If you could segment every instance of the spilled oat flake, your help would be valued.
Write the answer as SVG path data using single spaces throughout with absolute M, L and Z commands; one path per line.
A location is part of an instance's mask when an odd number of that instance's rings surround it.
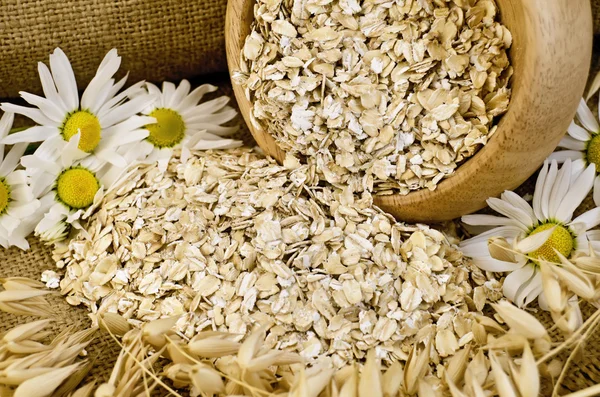
M 472 328 L 475 310 L 481 310 L 486 301 L 500 298 L 500 283 L 488 279 L 467 261 L 441 232 L 424 225 L 399 224 L 372 204 L 369 194 L 358 198 L 350 191 L 316 185 L 314 168 L 288 162 L 282 167 L 246 148 L 227 151 L 195 153 L 185 165 L 175 156 L 164 175 L 155 166 L 138 166 L 108 195 L 85 229 L 65 245 L 58 245 L 53 254 L 60 272 L 60 289 L 70 304 L 87 306 L 93 314 L 120 313 L 133 327 L 163 317 L 180 316 L 176 328 L 188 338 L 202 331 L 220 331 L 246 335 L 257 323 L 268 327 L 265 347 L 297 352 L 309 362 L 326 356 L 336 368 L 363 357 L 372 348 L 385 363 L 406 359 L 413 344 L 435 332 L 433 361 L 452 355 L 473 338 Z
M 338 187 L 350 186 L 355 192 L 372 191 L 378 194 L 406 193 L 423 188 L 434 189 L 442 179 L 452 175 L 456 168 L 485 144 L 496 129 L 497 118 L 507 110 L 510 94 L 508 84 L 512 71 L 506 50 L 512 45 L 512 35 L 498 20 L 498 8 L 491 0 L 454 1 L 412 0 L 383 1 L 331 0 L 258 0 L 254 8 L 254 24 L 241 52 L 241 69 L 233 74 L 233 80 L 244 87 L 248 99 L 253 105 L 251 116 L 256 127 L 272 134 L 283 150 L 316 165 L 320 178 Z

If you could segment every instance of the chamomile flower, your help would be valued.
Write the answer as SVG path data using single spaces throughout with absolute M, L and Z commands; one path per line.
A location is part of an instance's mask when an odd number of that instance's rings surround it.
M 210 85 L 203 85 L 190 92 L 191 86 L 187 80 L 183 80 L 177 87 L 173 83 L 167 82 L 163 83 L 162 91 L 155 85 L 146 82 L 147 90 L 156 100 L 142 111 L 144 115 L 154 118 L 158 122 L 144 126 L 148 132 L 147 138 L 139 144 L 130 145 L 124 156 L 128 158 L 135 156 L 139 160 L 145 160 L 149 162 L 157 161 L 160 169 L 165 170 L 175 148 L 181 148 L 181 160 L 184 164 L 189 156 L 191 150 L 226 149 L 240 146 L 241 142 L 233 139 L 223 138 L 237 131 L 237 127 L 222 126 L 236 117 L 237 113 L 233 108 L 227 105 L 230 98 L 223 96 L 201 103 L 200 102 L 205 94 L 217 91 L 217 87 Z
M 71 225 L 80 229 L 79 220 L 88 218 L 100 204 L 106 191 L 115 183 L 120 174 L 112 172 L 115 167 L 108 163 L 96 170 L 92 167 L 94 163 L 84 160 L 65 169 L 55 166 L 47 169 L 42 173 L 33 177 L 33 183 L 46 186 L 46 193 L 40 198 L 43 217 L 35 228 L 35 234 L 47 242 L 56 242 L 65 238 Z
M 600 245 L 600 235 L 589 231 L 600 223 L 600 208 L 595 208 L 573 219 L 573 213 L 590 191 L 594 182 L 595 172 L 594 166 L 590 165 L 582 171 L 574 174 L 571 160 L 567 159 L 559 171 L 556 161 L 546 162 L 541 170 L 536 183 L 532 206 L 515 192 L 505 191 L 500 198 L 490 198 L 487 202 L 490 208 L 504 216 L 486 215 L 481 214 L 464 216 L 461 220 L 468 225 L 483 226 L 488 230 L 461 243 L 461 248 L 466 255 L 472 258 L 475 264 L 483 270 L 494 272 L 511 272 L 506 277 L 503 285 L 504 295 L 521 308 L 540 296 L 540 306 L 545 306 L 544 301 L 542 279 L 539 269 L 539 260 L 557 263 L 562 263 L 557 252 L 566 258 L 571 258 L 577 252 L 587 252 L 590 243 Z M 488 240 L 494 237 L 502 237 L 519 252 L 524 255 L 516 255 L 514 262 L 495 259 L 490 255 Z
M 138 95 L 145 91 L 142 87 L 143 83 L 139 83 L 119 93 L 126 81 L 126 77 L 116 83 L 113 77 L 122 62 L 115 49 L 111 50 L 102 61 L 95 76 L 91 81 L 80 98 L 74 73 L 68 58 L 61 49 L 57 48 L 50 56 L 50 68 L 40 62 L 38 69 L 45 98 L 25 92 L 20 93 L 24 100 L 36 107 L 28 107 L 5 103 L 1 106 L 3 110 L 23 115 L 31 119 L 38 125 L 21 132 L 5 137 L 1 143 L 8 144 L 42 142 L 34 154 L 34 158 L 52 162 L 58 161 L 65 168 L 78 159 L 89 157 L 94 166 L 98 167 L 107 162 L 122 167 L 127 165 L 125 159 L 116 152 L 120 146 L 141 141 L 150 133 L 142 126 L 155 122 L 154 118 L 135 115 L 154 101 L 150 95 Z
M 0 143 L 0 246 L 7 248 L 14 245 L 24 250 L 30 248 L 26 238 L 33 230 L 36 220 L 36 213 L 41 203 L 36 199 L 28 182 L 28 177 L 24 170 L 16 170 L 20 159 L 27 147 L 27 143 L 15 144 L 4 158 L 5 149 L 4 145 Z M 5 113 L 0 120 L 0 139 L 6 137 L 12 126 L 14 115 L 10 113 Z
M 593 163 L 596 168 L 597 175 L 594 182 L 593 194 L 593 198 L 596 205 L 600 207 L 600 125 L 582 97 L 577 110 L 576 118 L 580 125 L 572 121 L 568 129 L 567 134 L 559 143 L 559 149 L 549 156 L 549 160 L 556 160 L 560 163 L 570 158 L 573 162 L 572 169 L 576 172 Z

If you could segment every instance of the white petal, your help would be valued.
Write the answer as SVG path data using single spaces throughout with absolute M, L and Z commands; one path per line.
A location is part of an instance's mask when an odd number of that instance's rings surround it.
M 20 159 L 24 153 L 28 145 L 27 143 L 19 143 L 14 145 L 6 156 L 6 158 L 2 162 L 0 166 L 0 177 L 6 177 L 10 173 L 15 170 L 18 164 Z
M 534 274 L 534 270 L 533 266 L 528 264 L 519 269 L 514 271 L 507 276 L 504 281 L 503 288 L 504 296 L 516 304 L 516 301 L 524 301 L 521 299 L 520 293 L 527 285 L 531 279 Z
M 513 272 L 523 267 L 523 263 L 515 263 L 500 261 L 490 257 L 478 257 L 473 259 L 474 264 L 484 271 L 499 272 Z
M 545 311 L 549 311 L 550 309 L 545 293 L 543 290 L 543 286 L 542 289 L 542 291 L 538 297 L 538 303 L 541 309 Z
M 60 152 L 66 143 L 60 133 L 57 134 L 43 141 L 34 152 L 35 155 L 41 158 L 49 161 L 53 161 L 57 160 L 60 156 Z
M 135 161 L 140 161 L 146 159 L 150 153 L 154 150 L 154 146 L 147 141 L 143 141 L 138 144 L 132 145 L 133 144 L 128 145 L 128 148 L 123 155 L 128 163 L 131 163 Z
M 67 113 L 60 108 L 49 100 L 45 98 L 25 92 L 20 92 L 20 95 L 30 104 L 34 106 L 39 108 L 45 116 L 57 123 L 62 123 L 66 117 Z
M 583 98 L 580 101 L 577 111 L 577 116 L 582 125 L 589 131 L 595 133 L 600 132 L 600 127 L 597 121 Z
M 56 211 L 51 211 L 58 206 L 65 208 L 60 204 L 55 204 L 50 210 L 43 218 L 38 224 L 35 229 L 35 232 L 38 234 L 44 233 L 54 227 L 59 223 L 66 219 L 68 212 L 64 213 L 60 213 Z
M 131 86 L 122 92 L 116 95 L 116 91 L 122 84 L 122 80 L 110 89 L 108 93 L 108 97 L 114 96 L 110 100 L 106 101 L 97 111 L 97 116 L 101 119 L 103 118 L 116 108 L 122 104 L 130 98 L 135 98 L 135 97 L 148 95 L 143 87 L 144 82 L 139 82 Z
M 173 150 L 170 148 L 163 148 L 158 151 L 157 161 L 158 169 L 163 173 L 167 170 L 168 164 L 172 156 Z
M 243 142 L 237 140 L 229 139 L 222 139 L 217 141 L 207 140 L 202 140 L 197 143 L 193 148 L 195 150 L 201 150 L 222 149 L 229 149 L 239 147 L 243 145 Z
M 60 96 L 66 105 L 68 110 L 71 111 L 78 109 L 79 105 L 79 98 L 77 86 L 73 70 L 67 57 L 63 51 L 58 47 L 50 57 L 50 67 L 54 81 Z
M 43 126 L 35 126 L 23 131 L 12 134 L 6 137 L 3 141 L 4 144 L 27 143 L 37 142 L 45 140 L 50 138 L 59 134 L 58 130 L 56 128 Z
M 56 89 L 53 78 L 50 71 L 46 65 L 41 62 L 38 62 L 38 70 L 44 94 L 47 99 L 61 110 L 62 113 L 66 115 L 70 111 L 62 99 L 59 95 Z
M 0 119 L 0 141 L 6 137 L 9 133 L 13 125 L 14 117 L 14 113 L 6 112 L 5 112 Z M 0 153 L 0 160 L 1 162 L 2 158 L 3 153 Z
M 588 239 L 587 235 L 585 232 L 576 236 L 575 241 L 575 247 L 576 251 L 581 252 L 585 252 L 583 253 L 589 254 L 590 242 Z
M 145 129 L 137 129 L 128 131 L 122 135 L 114 135 L 106 139 L 104 143 L 98 146 L 102 151 L 105 148 L 115 150 L 117 147 L 133 143 L 139 143 L 149 136 L 149 131 Z
M 175 110 L 179 111 L 181 113 L 192 107 L 196 106 L 205 94 L 217 91 L 218 87 L 209 84 L 205 84 L 200 86 L 194 90 L 177 106 Z
M 102 104 L 105 101 L 98 101 L 97 96 L 101 89 L 107 85 L 111 80 L 113 76 L 119 69 L 121 62 L 121 58 L 117 55 L 116 50 L 111 50 L 104 58 L 95 75 L 84 92 L 82 97 L 81 104 L 82 108 L 86 109 L 94 107 L 99 108 L 98 103 Z
M 83 159 L 89 155 L 89 154 L 83 151 L 78 148 L 80 140 L 80 131 L 72 137 L 71 138 L 64 147 L 61 153 L 61 163 L 63 168 L 67 168 L 71 166 L 77 160 Z
M 599 225 L 600 225 L 600 207 L 597 207 L 584 213 L 579 216 L 573 220 L 572 224 L 578 224 L 580 223 L 585 225 L 585 231 L 589 230 Z
M 550 193 L 550 199 L 548 212 L 550 218 L 554 218 L 556 214 L 560 204 L 568 192 L 570 188 L 572 173 L 572 164 L 570 159 L 567 159 L 561 168 L 558 172 L 555 182 Z
M 462 241 L 460 244 L 461 247 L 483 240 L 487 241 L 490 237 L 503 237 L 507 239 L 513 239 L 517 237 L 523 236 L 525 231 L 522 227 L 509 225 L 507 226 L 501 226 L 487 231 L 475 237 Z
M 29 118 L 38 124 L 44 126 L 54 127 L 58 127 L 59 123 L 56 122 L 50 119 L 42 113 L 39 109 L 26 107 L 12 104 L 10 103 L 2 103 L 1 107 L 4 112 L 10 112 L 22 115 Z
M 96 157 L 105 161 L 117 167 L 125 167 L 128 165 L 124 158 L 113 150 L 109 148 L 109 149 L 94 152 Z
M 538 176 L 533 197 L 533 207 L 535 215 L 537 219 L 542 220 L 544 216 L 542 209 L 541 201 L 543 193 L 544 186 L 547 174 L 548 174 L 549 162 L 546 160 L 538 175 Z
M 0 217 L 0 224 L 7 232 L 8 236 L 10 236 L 15 229 L 19 226 L 20 222 L 20 217 L 18 217 L 14 215 L 7 212 L 7 213 L 1 216 Z
M 14 204 L 7 208 L 7 214 L 15 217 L 19 219 L 25 218 L 30 215 L 34 213 L 39 207 L 40 209 L 40 204 L 39 200 L 36 200 L 23 204 L 18 205 Z
M 35 198 L 31 189 L 28 185 L 21 185 L 17 187 L 13 186 L 10 193 L 11 199 L 16 201 L 23 202 L 32 202 Z
M 568 129 L 568 134 L 573 138 L 577 140 L 582 142 L 586 142 L 590 140 L 591 138 L 591 134 L 585 129 L 578 125 L 573 121 L 572 121 Z
M 519 293 L 519 297 L 515 304 L 520 307 L 524 307 L 531 303 L 534 299 L 538 297 L 543 290 L 541 274 L 538 272 L 534 272 L 536 273 L 524 289 Z
M 163 98 L 162 91 L 155 85 L 151 83 L 147 82 L 146 81 L 145 85 L 147 92 L 155 98 L 155 102 L 152 104 L 152 108 L 160 108 L 165 107 L 165 102 L 164 104 Z M 148 113 L 150 112 L 146 113 L 144 114 L 150 114 Z
M 584 160 L 584 153 L 580 151 L 570 150 L 560 150 L 562 151 L 557 151 L 553 153 L 549 156 L 547 160 L 552 161 L 556 161 L 559 163 L 561 163 L 568 159 L 575 160 Z
M 586 150 L 586 142 L 581 141 L 573 138 L 569 136 L 566 136 L 560 141 L 559 146 L 561 147 L 572 150 L 582 151 Z
M 191 155 L 191 153 L 189 149 L 186 145 L 182 145 L 181 150 L 180 160 L 182 164 L 186 164 L 189 159 Z
M 185 119 L 189 124 L 200 123 L 212 124 L 217 125 L 226 123 L 234 119 L 238 114 L 236 110 L 230 107 L 226 108 L 217 113 L 208 113 L 199 111 L 196 113 L 192 113 L 189 119 L 187 118 Z
M 581 203 L 590 191 L 594 183 L 595 175 L 596 174 L 594 165 L 590 165 L 575 181 L 572 185 L 569 192 L 565 196 L 560 205 L 555 216 L 557 220 L 564 222 L 569 222 L 571 219 L 575 210 Z
M 593 199 L 596 206 L 600 206 L 600 174 L 598 177 L 597 175 L 594 181 L 593 194 Z
M 190 130 L 197 131 L 205 130 L 217 135 L 222 136 L 227 136 L 233 134 L 239 130 L 239 126 L 234 126 L 228 127 L 205 123 L 192 123 L 190 124 L 186 124 L 186 128 Z
M 590 230 L 588 231 L 587 231 L 586 235 L 589 241 L 599 241 L 600 243 L 600 230 Z M 583 247 L 584 249 L 586 248 L 584 247 Z
M 520 196 L 514 192 L 508 190 L 501 194 L 501 199 L 506 201 L 515 207 L 520 209 L 527 213 L 531 219 L 532 223 L 536 223 L 537 219 L 529 203 Z
M 515 221 L 509 218 L 483 214 L 475 214 L 471 215 L 466 215 L 461 218 L 461 221 L 469 225 L 478 225 L 495 226 L 512 225 L 516 225 Z
M 9 244 L 18 248 L 24 251 L 25 251 L 29 250 L 30 246 L 24 235 L 20 234 L 16 234 L 16 230 L 9 238 Z
M 30 155 L 22 157 L 21 160 L 22 165 L 27 168 L 35 168 L 43 170 L 53 175 L 57 175 L 60 173 L 61 167 L 53 161 L 49 161 L 40 158 L 35 155 Z
M 549 209 L 550 209 L 551 193 L 554 186 L 554 183 L 558 174 L 558 165 L 556 161 L 552 161 L 547 175 L 544 183 L 544 187 L 542 192 L 541 203 L 542 212 L 545 216 L 540 220 L 546 220 L 554 216 L 556 214 L 550 214 Z
M 517 250 L 523 253 L 530 253 L 535 251 L 545 244 L 546 242 L 551 236 L 555 229 L 555 227 L 550 228 L 550 229 L 531 235 L 524 239 L 518 242 L 516 246 Z
M 5 176 L 5 179 L 6 183 L 12 186 L 17 185 L 23 184 L 27 183 L 27 175 L 25 170 L 17 170 Z
M 133 116 L 120 123 L 116 124 L 109 128 L 103 131 L 106 137 L 115 134 L 125 134 L 131 131 L 139 129 L 144 127 L 150 124 L 154 124 L 157 122 L 156 118 L 147 116 Z
M 182 116 L 186 119 L 191 118 L 190 122 L 193 122 L 195 115 L 200 117 L 206 114 L 213 113 L 217 112 L 226 106 L 229 102 L 230 98 L 226 96 L 222 96 L 203 103 L 192 108 L 186 110 L 182 112 Z
M 182 80 L 170 99 L 168 103 L 166 103 L 166 107 L 170 108 L 174 108 L 182 102 L 188 95 L 190 91 L 191 85 L 186 79 Z
M 151 95 L 143 95 L 135 98 L 113 109 L 104 116 L 99 116 L 102 128 L 108 128 L 127 119 L 128 118 L 133 116 L 140 112 L 155 100 Z
M 165 107 L 169 107 L 169 105 L 171 101 L 171 99 L 174 94 L 176 89 L 175 85 L 171 82 L 166 81 L 164 82 L 163 83 L 162 90 L 163 102 Z
M 491 198 L 487 200 L 487 202 L 490 208 L 503 215 L 512 219 L 525 229 L 533 227 L 537 221 L 531 218 L 528 213 L 518 208 L 507 202 L 500 199 L 495 198 Z

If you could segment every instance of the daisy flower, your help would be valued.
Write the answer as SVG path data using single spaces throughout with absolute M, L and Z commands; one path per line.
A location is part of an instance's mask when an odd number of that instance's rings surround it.
M 141 144 L 130 145 L 124 154 L 126 158 L 136 157 L 136 159 L 157 162 L 161 171 L 165 170 L 175 148 L 181 148 L 181 161 L 185 163 L 192 150 L 224 149 L 238 147 L 243 143 L 237 140 L 222 138 L 237 131 L 237 127 L 221 126 L 232 120 L 237 114 L 236 110 L 226 104 L 231 100 L 225 95 L 199 104 L 205 94 L 217 91 L 217 87 L 210 85 L 203 85 L 190 92 L 191 86 L 187 80 L 183 80 L 177 87 L 172 82 L 164 82 L 161 90 L 153 84 L 146 83 L 146 89 L 155 101 L 141 112 L 145 115 L 154 118 L 158 122 L 144 126 L 149 134 Z
M 0 246 L 7 248 L 14 245 L 24 250 L 30 248 L 26 238 L 33 230 L 36 221 L 35 217 L 40 203 L 35 197 L 28 183 L 28 178 L 24 170 L 16 170 L 20 159 L 27 147 L 27 143 L 15 144 L 4 157 L 5 146 L 0 143 Z M 10 113 L 5 113 L 0 120 L 0 140 L 7 136 L 12 126 L 14 115 Z
M 571 122 L 566 135 L 557 146 L 563 150 L 558 150 L 549 156 L 549 160 L 555 160 L 561 163 L 568 159 L 573 161 L 572 167 L 575 173 L 589 165 L 593 165 L 596 167 L 597 175 L 594 181 L 593 195 L 594 203 L 600 207 L 600 126 L 598 122 L 587 105 L 585 100 L 582 98 L 577 110 L 576 118 L 580 125 L 576 124 L 575 120 Z
M 32 177 L 32 184 L 46 186 L 45 192 L 40 199 L 43 216 L 35 228 L 35 234 L 47 242 L 56 242 L 65 238 L 71 226 L 80 228 L 79 220 L 88 218 L 100 204 L 106 192 L 117 180 L 122 174 L 114 172 L 115 165 L 107 163 L 97 169 L 93 169 L 93 162 L 84 160 L 64 169 L 55 164 L 47 164 L 47 168 L 41 173 Z
M 61 49 L 57 48 L 50 56 L 50 68 L 40 62 L 38 69 L 45 98 L 25 92 L 20 93 L 23 99 L 35 107 L 28 107 L 5 103 L 1 105 L 2 110 L 24 115 L 39 125 L 6 137 L 1 142 L 6 144 L 42 142 L 34 157 L 51 162 L 59 159 L 64 168 L 79 159 L 90 157 L 96 168 L 106 162 L 123 167 L 127 165 L 125 159 L 116 152 L 120 146 L 140 141 L 148 136 L 148 131 L 142 126 L 155 122 L 154 118 L 135 115 L 148 106 L 153 100 L 150 95 L 139 95 L 143 90 L 143 83 L 139 83 L 123 91 L 118 93 L 125 84 L 126 77 L 116 83 L 113 77 L 119 68 L 121 60 L 115 49 L 111 50 L 102 61 L 95 76 L 88 85 L 80 99 L 74 73 L 68 58 Z
M 574 212 L 592 188 L 595 176 L 595 167 L 591 164 L 581 172 L 574 173 L 572 161 L 568 158 L 559 171 L 557 161 L 546 161 L 537 179 L 532 206 L 520 196 L 511 191 L 504 192 L 500 198 L 491 198 L 487 200 L 488 206 L 503 216 L 478 214 L 465 216 L 461 220 L 468 225 L 485 226 L 488 230 L 477 236 L 461 242 L 460 247 L 466 255 L 472 258 L 475 264 L 483 270 L 494 272 L 510 272 L 505 279 L 503 287 L 504 295 L 521 308 L 540 296 L 540 306 L 546 306 L 541 275 L 539 271 L 539 259 L 554 263 L 561 263 L 558 253 L 568 259 L 572 258 L 575 253 L 585 252 L 589 247 L 589 242 L 600 245 L 600 235 L 589 230 L 600 224 L 600 208 L 595 208 L 572 220 Z M 492 257 L 488 247 L 488 240 L 494 237 L 502 237 L 519 252 L 525 255 L 516 255 L 516 262 L 499 260 Z

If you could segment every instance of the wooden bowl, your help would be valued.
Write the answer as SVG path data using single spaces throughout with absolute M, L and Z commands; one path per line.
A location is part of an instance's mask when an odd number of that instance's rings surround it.
M 496 133 L 478 153 L 457 168 L 452 176 L 442 181 L 434 191 L 421 190 L 405 195 L 376 196 L 376 205 L 403 221 L 427 222 L 449 220 L 484 208 L 486 199 L 517 187 L 536 171 L 547 156 L 554 150 L 574 116 L 586 83 L 592 52 L 592 22 L 590 0 L 496 0 L 501 12 L 501 20 L 511 31 L 514 42 L 509 54 L 515 71 L 512 79 L 512 98 L 507 112 L 500 121 Z M 254 0 L 229 0 L 226 19 L 226 47 L 230 74 L 239 69 L 240 53 L 253 20 Z M 257 143 L 265 152 L 281 162 L 285 155 L 268 132 L 255 129 L 250 121 L 251 103 L 247 100 L 242 87 L 233 83 L 234 91 L 242 113 Z

